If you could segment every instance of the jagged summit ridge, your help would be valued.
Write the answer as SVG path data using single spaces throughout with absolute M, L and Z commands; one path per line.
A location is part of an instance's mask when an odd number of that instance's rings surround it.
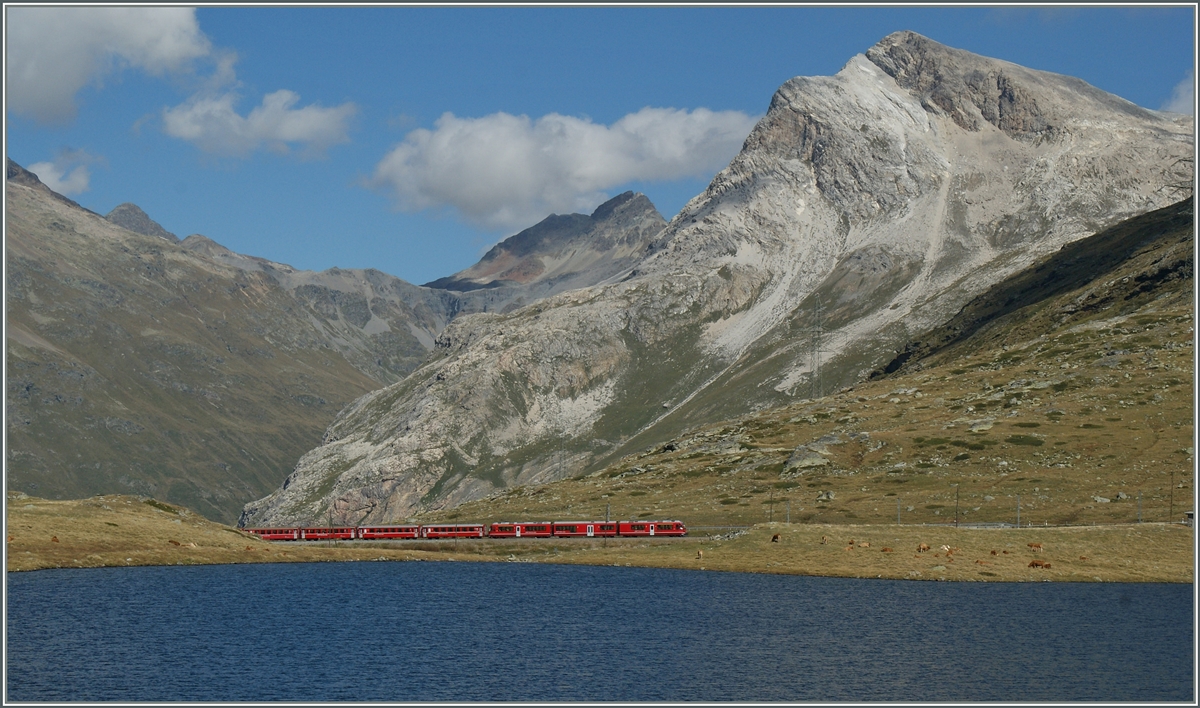
M 109 221 L 136 233 L 163 238 L 172 242 L 179 242 L 178 237 L 165 229 L 151 218 L 137 205 L 130 203 L 122 203 L 109 212 L 105 217 Z
M 601 204 L 590 216 L 581 214 L 551 215 L 539 223 L 504 240 L 488 251 L 477 264 L 463 271 L 425 284 L 426 287 L 463 291 L 517 285 L 529 286 L 548 281 L 561 282 L 581 273 L 595 274 L 598 269 L 615 272 L 622 269 L 631 256 L 637 257 L 650 239 L 665 227 L 666 222 L 646 196 L 628 191 Z
M 259 524 L 334 517 L 388 522 L 417 509 L 439 509 L 518 485 L 584 473 L 694 425 L 725 419 L 847 385 L 894 357 L 911 335 L 945 321 L 972 297 L 1035 259 L 1126 217 L 1172 203 L 1178 158 L 1193 154 L 1192 119 L 1139 109 L 1075 80 L 947 48 L 913 33 L 897 33 L 850 60 L 835 76 L 793 78 L 779 89 L 739 155 L 652 240 L 644 256 L 626 275 L 508 312 L 459 318 L 440 334 L 435 356 L 403 382 L 361 398 L 342 412 L 326 434 L 326 443 L 303 457 L 280 491 L 247 506 L 242 521 Z M 819 371 L 814 365 L 812 330 L 821 330 Z

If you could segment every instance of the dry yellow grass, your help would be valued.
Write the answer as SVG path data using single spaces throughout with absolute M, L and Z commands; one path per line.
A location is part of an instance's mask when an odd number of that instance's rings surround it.
M 49 501 L 10 492 L 8 499 L 7 571 L 73 567 L 386 560 L 464 560 L 631 566 L 842 577 L 975 581 L 1193 582 L 1193 529 L 1176 524 L 1153 524 L 1064 528 L 998 529 L 878 525 L 764 524 L 720 537 L 695 534 L 684 539 L 547 540 L 428 542 L 346 542 L 338 544 L 303 544 L 263 541 L 235 529 L 209 521 L 189 511 L 149 499 L 113 495 L 73 501 Z M 1049 568 L 1029 568 L 1032 559 L 1051 564 Z M 1040 553 L 1028 548 L 1029 543 L 1043 544 Z M 917 552 L 921 543 L 931 546 L 929 551 Z

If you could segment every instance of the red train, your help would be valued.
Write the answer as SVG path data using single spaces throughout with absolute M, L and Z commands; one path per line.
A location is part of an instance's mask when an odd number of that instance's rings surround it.
M 669 536 L 684 536 L 688 532 L 683 522 L 677 521 L 631 521 L 495 522 L 485 531 L 485 525 L 476 523 L 419 525 L 408 524 L 380 526 L 330 527 L 296 527 L 248 528 L 243 530 L 266 540 L 441 539 L 454 538 L 537 538 Z

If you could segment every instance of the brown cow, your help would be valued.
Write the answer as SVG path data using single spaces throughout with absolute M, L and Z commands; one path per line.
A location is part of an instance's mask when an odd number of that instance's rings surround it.
M 1088 557 L 1084 556 L 1080 556 L 1080 560 L 1086 561 L 1087 559 L 1088 561 Z
M 1027 546 L 1034 552 L 1040 552 L 1043 548 L 1042 543 L 1028 543 Z
M 1027 567 L 1032 568 L 1043 568 L 1047 566 L 1046 562 L 1039 560 L 1032 560 Z
M 58 536 L 52 536 L 51 541 L 52 542 L 58 543 L 59 541 L 60 540 L 56 537 Z
M 994 556 L 997 555 L 997 551 L 995 550 L 991 550 L 990 554 Z
M 928 544 L 922 543 L 917 547 L 918 552 L 923 552 L 928 551 L 930 550 L 930 546 Z
M 775 543 L 779 542 L 781 537 L 780 534 L 774 534 L 771 539 L 771 542 Z
M 991 563 L 992 562 L 981 560 L 976 560 L 975 563 L 981 565 L 990 565 Z
M 828 537 L 823 535 L 820 543 L 824 545 L 828 543 Z
M 889 547 L 886 547 L 882 548 L 881 552 L 888 553 L 894 552 L 893 551 L 893 549 Z

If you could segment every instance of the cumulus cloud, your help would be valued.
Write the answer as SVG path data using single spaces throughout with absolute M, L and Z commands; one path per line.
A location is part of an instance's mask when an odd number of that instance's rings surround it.
M 40 162 L 29 165 L 28 170 L 36 175 L 50 189 L 60 194 L 68 196 L 88 191 L 90 184 L 90 171 L 88 165 L 102 160 L 82 150 L 63 149 L 52 162 Z
M 631 181 L 665 181 L 709 175 L 724 167 L 735 156 L 758 118 L 737 111 L 683 110 L 646 107 L 607 126 L 582 118 L 551 114 L 534 120 L 501 112 L 475 119 L 461 118 L 446 112 L 431 129 L 413 130 L 377 164 L 370 185 L 390 192 L 400 210 L 411 211 L 443 207 L 453 208 L 472 224 L 490 230 L 524 228 L 551 213 L 588 211 L 606 198 L 604 191 Z
M 194 60 L 207 55 L 211 49 L 209 41 L 199 29 L 194 8 L 172 7 L 12 7 L 6 8 L 6 97 L 9 110 L 44 123 L 66 122 L 75 116 L 75 96 L 83 87 L 123 68 L 132 67 L 157 75 L 183 70 Z
M 347 141 L 348 121 L 356 109 L 350 102 L 330 109 L 315 104 L 298 107 L 299 95 L 285 89 L 269 94 L 245 118 L 235 112 L 238 83 L 234 68 L 237 58 L 235 52 L 214 47 L 198 25 L 194 8 L 178 7 L 20 7 L 6 8 L 6 108 L 44 123 L 63 123 L 76 116 L 75 95 L 88 84 L 100 84 L 105 77 L 126 69 L 140 70 L 155 76 L 185 72 L 196 73 L 200 64 L 207 76 L 196 76 L 198 91 L 183 104 L 161 111 L 166 134 L 189 141 L 206 151 L 224 155 L 243 155 L 261 148 L 284 153 L 299 145 L 304 154 L 319 153 L 331 145 Z M 87 184 L 86 168 L 79 175 L 73 184 Z
M 348 141 L 348 122 L 357 110 L 351 102 L 330 109 L 315 104 L 294 109 L 300 97 L 292 91 L 280 90 L 264 96 L 261 104 L 244 117 L 233 108 L 238 96 L 232 92 L 214 95 L 197 95 L 182 105 L 163 110 L 163 123 L 166 134 L 191 142 L 206 152 L 239 157 L 262 147 L 281 153 L 287 153 L 294 144 L 302 145 L 307 153 L 319 153 L 332 145 Z
M 1185 79 L 1175 86 L 1170 99 L 1161 106 L 1160 110 L 1192 115 L 1194 114 L 1195 106 L 1194 83 L 1195 85 L 1194 73 L 1190 70 Z

